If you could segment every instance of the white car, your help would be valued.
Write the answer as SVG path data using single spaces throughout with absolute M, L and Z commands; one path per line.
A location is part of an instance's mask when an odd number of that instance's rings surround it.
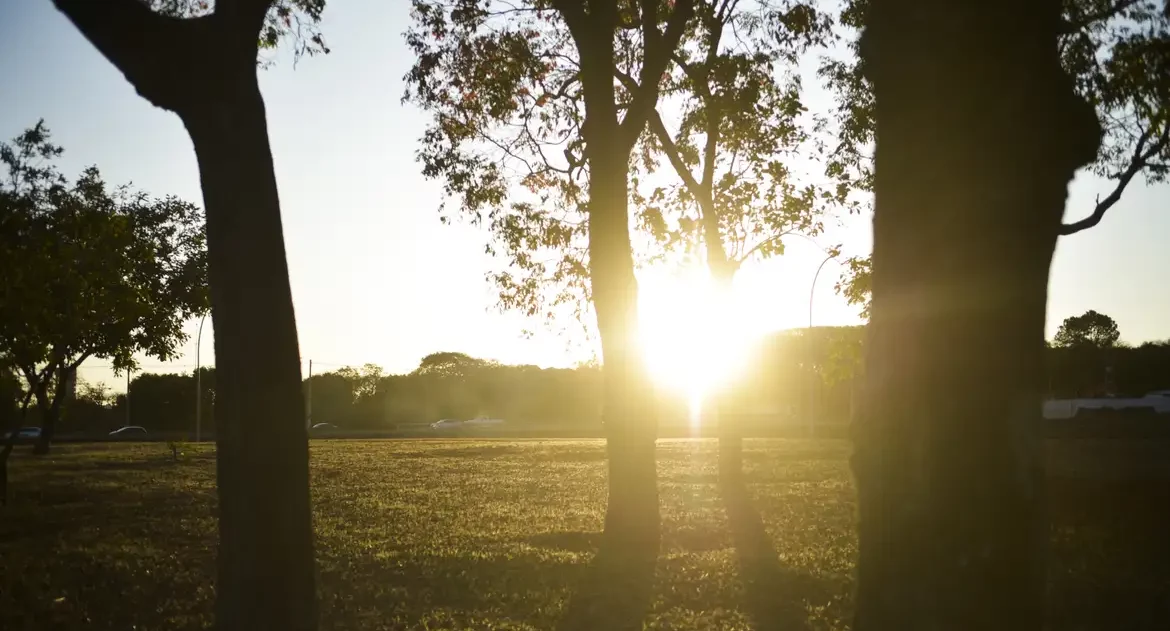
M 147 431 L 142 426 L 126 426 L 108 433 L 110 437 L 125 438 L 141 437 L 147 435 Z
M 504 420 L 500 419 L 484 417 L 478 417 L 464 423 L 465 426 L 474 427 L 485 427 L 498 426 L 504 424 Z

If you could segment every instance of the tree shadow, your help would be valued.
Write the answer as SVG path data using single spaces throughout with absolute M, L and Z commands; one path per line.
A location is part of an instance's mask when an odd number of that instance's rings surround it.
M 557 627 L 557 631 L 593 631 L 601 629 L 620 631 L 641 630 L 651 608 L 658 551 L 653 545 L 642 549 L 618 548 L 607 544 L 602 540 L 600 547 L 578 581 Z M 598 541 L 601 534 L 586 537 L 587 542 Z
M 720 491 L 729 523 L 744 590 L 744 607 L 756 631 L 787 631 L 810 628 L 805 601 L 828 602 L 836 593 L 823 582 L 802 572 L 795 571 L 783 565 L 759 514 L 753 505 L 743 478 L 720 481 Z

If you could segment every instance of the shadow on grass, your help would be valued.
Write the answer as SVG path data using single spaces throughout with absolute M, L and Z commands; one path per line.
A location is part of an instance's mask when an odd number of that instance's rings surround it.
M 557 627 L 557 631 L 590 631 L 599 630 L 630 631 L 642 629 L 652 603 L 658 549 L 650 546 L 640 550 L 618 549 L 602 544 L 576 585 L 566 609 Z M 592 535 L 597 541 L 601 534 Z
M 753 505 L 742 477 L 732 481 L 724 481 L 719 486 L 730 527 L 744 590 L 744 608 L 756 631 L 787 631 L 809 628 L 805 601 L 826 603 L 834 594 L 833 589 L 822 581 L 801 572 L 795 571 L 783 565 L 758 513 Z
M 1170 559 L 1170 513 L 1165 509 L 1170 502 L 1170 485 L 1160 479 L 1113 481 L 1053 478 L 1048 481 L 1051 540 L 1049 566 L 1048 622 L 1052 629 L 1100 630 L 1125 629 L 1162 629 L 1170 627 L 1170 583 L 1165 566 L 1166 559 Z

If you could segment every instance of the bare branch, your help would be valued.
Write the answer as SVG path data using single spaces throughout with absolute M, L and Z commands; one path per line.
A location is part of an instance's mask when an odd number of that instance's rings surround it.
M 1103 200 L 1099 200 L 1090 216 L 1073 223 L 1062 225 L 1058 234 L 1062 236 L 1068 236 L 1098 225 L 1108 210 L 1119 201 L 1125 189 L 1136 175 L 1147 166 L 1147 161 L 1162 150 L 1166 145 L 1168 132 L 1164 131 L 1156 142 L 1147 150 L 1146 145 L 1152 135 L 1151 130 L 1146 130 L 1138 138 L 1133 156 L 1128 167 L 1118 176 L 1116 186 Z
M 656 108 L 651 113 L 648 123 L 651 131 L 659 141 L 670 162 L 687 187 L 697 199 L 703 194 L 704 190 L 681 158 L 677 146 L 663 122 Z

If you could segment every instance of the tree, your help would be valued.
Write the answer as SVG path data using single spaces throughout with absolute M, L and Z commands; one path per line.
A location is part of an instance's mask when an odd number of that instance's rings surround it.
M 123 187 L 109 191 L 96 167 L 88 167 L 72 186 L 66 184 L 52 162 L 62 151 L 50 142 L 50 131 L 41 121 L 8 144 L 0 144 L 0 160 L 7 169 L 8 181 L 0 191 L 0 219 L 5 227 L 3 292 L 6 298 L 0 321 L 0 347 L 24 377 L 42 415 L 42 430 L 35 452 L 47 453 L 78 366 L 91 356 L 110 359 L 118 370 L 134 368 L 134 355 L 141 352 L 164 361 L 173 358 L 184 340 L 183 321 L 206 308 L 206 254 L 202 221 L 197 207 L 173 197 L 155 199 Z
M 658 101 L 662 78 L 694 12 L 693 0 L 680 0 L 665 6 L 656 0 L 622 3 L 612 0 L 531 2 L 520 5 L 466 0 L 415 0 L 407 41 L 419 59 L 407 76 L 408 98 L 433 114 L 419 153 L 425 176 L 444 179 L 447 193 L 459 200 L 462 213 L 478 221 L 486 220 L 513 264 L 529 272 L 528 280 L 515 283 L 505 273 L 503 303 L 523 305 L 531 315 L 545 313 L 536 295 L 546 272 L 571 282 L 591 303 L 602 347 L 609 472 L 609 503 L 605 526 L 607 546 L 645 554 L 656 549 L 659 535 L 655 458 L 656 423 L 646 370 L 638 349 L 637 290 L 630 232 L 628 175 L 631 153 Z M 564 256 L 564 250 L 579 248 L 584 237 L 586 253 L 581 258 Z M 614 85 L 619 70 L 636 79 L 636 84 Z M 538 257 L 539 250 L 554 251 L 551 263 Z M 522 184 L 530 194 L 515 189 Z
M 1054 345 L 1061 348 L 1088 347 L 1099 349 L 1111 348 L 1116 345 L 1120 336 L 1117 324 L 1110 316 L 1090 310 L 1079 316 L 1073 316 L 1065 319 L 1060 326 L 1054 338 Z
M 314 629 L 317 624 L 307 444 L 296 329 L 264 103 L 257 83 L 256 68 L 259 53 L 292 34 L 303 53 L 328 52 L 316 28 L 325 0 L 220 0 L 212 7 L 204 0 L 115 0 L 98 4 L 84 0 L 54 0 L 55 5 L 152 105 L 176 113 L 190 134 L 199 166 L 207 221 L 211 302 L 219 376 L 216 388 L 217 488 L 219 499 L 219 543 L 216 617 L 219 629 Z
M 1067 236 L 1097 225 L 1136 179 L 1151 184 L 1164 183 L 1170 171 L 1170 85 L 1165 78 L 1170 75 L 1170 14 L 1155 0 L 1068 0 L 1063 2 L 1058 44 L 1062 67 L 1072 75 L 1077 93 L 1094 106 L 1105 133 L 1101 149 L 1088 171 L 1113 183 L 1113 188 L 1077 220 L 1062 226 L 1061 234 Z M 873 98 L 861 59 L 855 56 L 828 60 L 822 68 L 822 75 L 837 94 L 838 143 L 828 164 L 828 175 L 863 191 L 872 191 Z M 848 267 L 838 288 L 853 305 L 868 303 L 868 258 L 861 257 Z M 839 22 L 849 28 L 859 28 L 868 0 L 851 0 L 842 14 Z M 858 51 L 855 40 L 850 52 Z
M 704 246 L 708 271 L 720 293 L 729 292 L 735 275 L 746 261 L 784 253 L 783 238 L 795 232 L 814 237 L 821 229 L 817 187 L 800 185 L 785 163 L 808 145 L 809 135 L 799 119 L 807 111 L 801 100 L 801 85 L 795 70 L 801 55 L 808 47 L 823 43 L 831 25 L 826 16 L 807 3 L 760 4 L 743 7 L 735 0 L 721 0 L 696 5 L 696 29 L 672 57 L 671 71 L 662 91 L 672 97 L 659 105 L 674 107 L 679 119 L 676 130 L 670 129 L 657 109 L 650 114 L 648 134 L 641 153 L 647 171 L 654 171 L 661 152 L 680 179 L 677 185 L 656 187 L 647 199 L 635 194 L 641 220 L 663 245 Z M 731 417 L 719 415 L 719 394 L 711 393 L 707 408 L 719 416 L 721 476 L 734 480 L 742 470 L 742 439 Z M 618 80 L 635 87 L 634 79 L 619 69 Z M 720 331 L 707 331 L 708 336 L 719 337 Z
M 1093 105 L 1077 92 L 1059 57 L 1060 0 L 1020 3 L 1007 0 L 872 0 L 862 16 L 861 65 L 872 90 L 875 122 L 873 293 L 866 345 L 867 392 L 853 425 L 860 547 L 854 629 L 1038 629 L 1043 626 L 1047 524 L 1042 511 L 1043 467 L 1036 431 L 1045 383 L 1045 315 L 1049 267 L 1062 226 L 1067 186 L 1077 169 L 1094 161 L 1102 134 Z

